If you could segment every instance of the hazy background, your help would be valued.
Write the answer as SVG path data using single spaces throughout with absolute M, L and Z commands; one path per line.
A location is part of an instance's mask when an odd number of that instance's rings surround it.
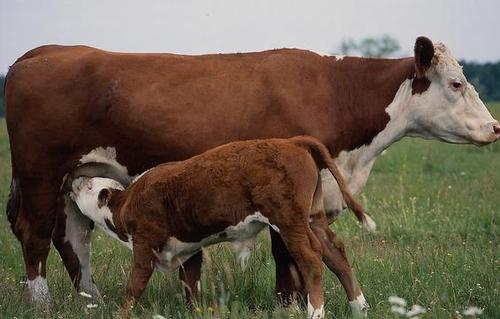
M 500 10 L 500 1 L 468 1 L 464 0 L 442 1 L 421 0 L 417 2 L 405 0 L 351 1 L 323 1 L 257 0 L 237 1 L 233 0 L 175 1 L 160 0 L 140 1 L 121 0 L 103 1 L 94 0 L 82 1 L 46 0 L 42 1 L 10 0 L 0 0 L 0 73 L 5 73 L 16 58 L 31 48 L 47 43 L 70 44 L 85 44 L 109 50 L 123 51 L 197 53 L 218 52 L 251 51 L 284 47 L 300 47 L 327 53 L 338 51 L 341 40 L 348 38 L 357 39 L 385 34 L 393 36 L 401 46 L 400 54 L 411 54 L 414 41 L 418 35 L 426 35 L 435 41 L 444 41 L 458 58 L 483 62 L 500 60 L 500 43 L 498 35 L 498 21 Z

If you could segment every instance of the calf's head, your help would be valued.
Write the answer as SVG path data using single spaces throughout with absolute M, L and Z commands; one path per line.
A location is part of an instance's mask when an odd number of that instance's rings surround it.
M 98 224 L 105 225 L 111 221 L 112 221 L 112 214 L 107 205 L 113 191 L 122 191 L 124 188 L 120 183 L 112 179 L 97 177 L 92 178 L 84 177 L 78 177 L 72 183 L 72 190 L 70 194 L 71 199 L 76 203 L 84 215 L 85 215 Z
M 472 85 L 467 80 L 463 73 L 462 68 L 446 46 L 441 43 L 434 44 L 428 39 L 424 37 L 418 37 L 415 44 L 415 76 L 412 83 L 412 94 L 406 111 L 410 124 L 409 135 L 431 139 L 436 139 L 451 143 L 473 143 L 477 145 L 484 145 L 495 141 L 500 138 L 500 124 L 492 117 Z

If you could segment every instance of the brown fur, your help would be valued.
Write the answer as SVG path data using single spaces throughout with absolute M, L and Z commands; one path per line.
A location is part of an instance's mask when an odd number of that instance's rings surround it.
M 152 265 L 159 262 L 158 255 L 171 237 L 184 242 L 199 242 L 211 235 L 218 234 L 223 237 L 225 228 L 236 224 L 258 211 L 280 230 L 280 235 L 284 241 L 303 278 L 312 305 L 317 308 L 323 305 L 321 259 L 325 257 L 325 261 L 335 272 L 340 267 L 347 270 L 350 266 L 345 255 L 337 256 L 333 247 L 338 244 L 329 228 L 322 206 L 320 169 L 329 168 L 337 180 L 347 205 L 363 220 L 363 210 L 349 192 L 342 177 L 324 145 L 314 138 L 304 136 L 286 139 L 254 140 L 227 144 L 208 151 L 185 161 L 174 164 L 159 165 L 147 172 L 124 191 L 113 189 L 104 189 L 99 192 L 98 206 L 108 205 L 112 213 L 114 226 L 110 229 L 126 240 L 128 234 L 132 236 L 134 260 L 127 288 L 128 299 L 139 297 L 154 269 Z M 353 283 L 349 278 L 348 286 Z
M 45 264 L 56 219 L 63 214 L 56 205 L 63 176 L 74 168 L 82 155 L 99 146 L 116 146 L 119 162 L 126 166 L 131 174 L 141 172 L 159 163 L 185 159 L 218 145 L 237 140 L 276 137 L 287 137 L 304 134 L 315 136 L 326 145 L 333 155 L 369 143 L 385 126 L 390 117 L 384 112 L 402 82 L 415 73 L 415 59 L 369 59 L 345 57 L 341 62 L 334 57 L 323 57 L 308 51 L 293 49 L 274 50 L 254 53 L 193 56 L 166 54 L 129 54 L 109 52 L 83 46 L 64 46 L 50 45 L 33 49 L 17 60 L 8 72 L 5 87 L 6 120 L 11 144 L 12 166 L 16 189 L 8 210 L 12 226 L 22 245 L 29 280 L 37 277 L 39 263 Z M 69 273 L 77 273 L 78 269 L 71 270 L 73 263 L 66 263 Z M 54 232 L 55 238 L 65 236 Z

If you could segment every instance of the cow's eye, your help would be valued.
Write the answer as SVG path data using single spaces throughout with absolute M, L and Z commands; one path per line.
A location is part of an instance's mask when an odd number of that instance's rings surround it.
M 462 83 L 458 81 L 453 81 L 452 84 L 453 89 L 456 90 L 460 90 L 462 87 Z

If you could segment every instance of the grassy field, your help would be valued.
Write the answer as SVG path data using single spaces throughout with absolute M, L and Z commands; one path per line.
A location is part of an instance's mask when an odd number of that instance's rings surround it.
M 351 214 L 344 214 L 332 227 L 344 240 L 351 260 L 371 307 L 370 318 L 397 318 L 390 310 L 388 296 L 395 295 L 405 298 L 409 305 L 418 304 L 428 308 L 422 318 L 461 318 L 463 309 L 472 305 L 485 308 L 481 318 L 500 318 L 500 143 L 481 148 L 444 144 L 414 139 L 405 139 L 392 147 L 378 160 L 365 190 L 360 197 L 380 227 L 375 234 L 369 234 L 358 226 Z M 271 256 L 268 234 L 262 234 L 246 270 L 240 269 L 228 244 L 205 250 L 206 261 L 203 271 L 201 302 L 193 314 L 183 304 L 182 289 L 176 274 L 155 274 L 134 314 L 140 318 L 152 318 L 156 313 L 168 318 L 304 318 L 304 312 L 279 307 L 273 295 L 274 281 L 274 264 Z M 0 217 L 0 318 L 109 318 L 116 314 L 122 299 L 130 262 L 130 252 L 98 231 L 94 235 L 92 260 L 96 282 L 104 296 L 105 303 L 91 310 L 85 306 L 93 301 L 75 295 L 67 275 L 57 253 L 52 248 L 48 262 L 49 284 L 54 303 L 53 309 L 48 314 L 24 304 L 20 298 L 23 290 L 24 268 L 19 244 L 12 234 L 5 217 Z M 328 318 L 348 318 L 350 313 L 345 294 L 336 277 L 325 269 L 325 298 Z M 10 177 L 9 153 L 5 122 L 0 121 L 0 212 L 4 213 Z M 490 106 L 496 118 L 500 118 L 500 103 Z

